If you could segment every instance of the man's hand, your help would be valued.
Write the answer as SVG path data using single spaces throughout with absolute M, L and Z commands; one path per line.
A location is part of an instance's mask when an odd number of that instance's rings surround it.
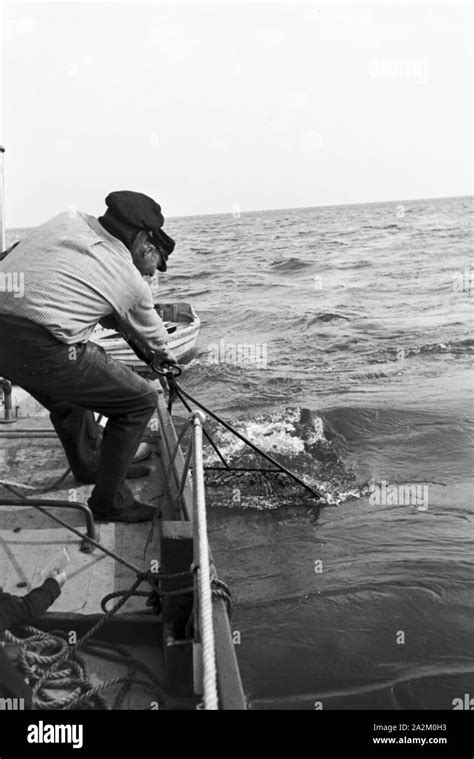
M 42 573 L 44 580 L 51 578 L 57 581 L 61 589 L 63 587 L 66 581 L 67 577 L 65 570 L 66 567 L 69 562 L 69 556 L 66 549 L 64 547 L 58 554 L 45 568 Z
M 163 349 L 162 351 L 156 351 L 153 356 L 152 365 L 156 368 L 163 369 L 163 364 L 176 365 L 179 363 L 173 353 L 167 349 Z
M 166 365 L 178 366 L 177 360 L 173 353 L 167 349 L 155 352 L 153 357 L 152 364 L 153 368 L 160 370 L 166 369 Z M 158 374 L 159 380 L 164 392 L 168 393 L 169 389 L 166 377 L 161 374 Z
M 172 352 L 167 349 L 164 353 L 162 358 L 160 362 L 161 364 L 165 363 L 173 365 L 177 365 L 178 362 L 176 358 Z
M 57 581 L 61 589 L 65 583 L 67 578 L 65 570 L 50 569 L 46 574 L 45 579 L 51 578 Z

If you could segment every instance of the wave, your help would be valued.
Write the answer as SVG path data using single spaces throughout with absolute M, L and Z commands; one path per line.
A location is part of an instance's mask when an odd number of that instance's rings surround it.
M 209 288 L 205 288 L 200 290 L 196 290 L 190 289 L 186 291 L 186 297 L 192 297 L 206 295 L 213 292 L 213 290 Z
M 227 463 L 239 471 L 229 472 L 222 469 L 218 455 L 211 447 L 206 453 L 206 467 L 220 467 L 206 470 L 206 485 L 216 490 L 211 499 L 211 505 L 229 508 L 272 510 L 288 506 L 302 505 L 313 506 L 318 509 L 322 506 L 337 505 L 352 498 L 360 498 L 366 491 L 368 486 L 357 484 L 353 469 L 341 459 L 337 437 L 326 436 L 324 421 L 311 409 L 287 407 L 274 413 L 260 415 L 250 420 L 238 420 L 234 422 L 235 428 L 255 445 L 296 475 L 321 495 L 317 500 L 309 491 L 286 474 L 267 471 L 275 467 L 230 432 L 212 424 L 212 436 Z M 228 492 L 238 491 L 238 497 L 233 500 Z
M 343 241 L 338 239 L 333 239 L 335 240 L 325 240 L 323 241 L 325 246 L 328 246 L 335 245 L 348 247 L 351 243 Z
M 315 324 L 331 322 L 337 320 L 343 320 L 350 321 L 349 317 L 333 312 L 323 312 L 318 314 L 317 314 L 308 319 L 304 319 L 304 328 L 307 329 Z
M 350 375 L 351 379 L 364 380 L 384 379 L 389 377 L 393 375 L 383 371 L 378 372 L 361 372 Z
M 271 264 L 271 268 L 275 269 L 282 272 L 286 272 L 297 271 L 311 266 L 312 263 L 303 261 L 298 258 L 293 257 L 288 259 L 279 259 Z
M 394 483 L 401 481 L 412 483 L 418 481 L 440 485 L 459 475 L 463 478 L 466 461 L 470 473 L 472 464 L 469 453 L 472 449 L 472 432 L 468 426 L 461 425 L 456 417 L 448 414 L 395 407 L 336 406 L 320 411 L 326 438 L 343 459 L 352 460 L 353 455 L 359 456 L 364 450 L 364 463 L 359 473 L 369 480 L 387 479 Z M 400 458 L 404 461 L 403 474 L 389 463 Z M 382 469 L 379 461 L 381 450 L 386 458 Z
M 179 282 L 181 280 L 192 280 L 204 278 L 209 277 L 212 273 L 206 270 L 202 270 L 195 273 L 183 274 L 172 274 L 173 279 L 173 283 Z
M 474 338 L 468 338 L 450 342 L 438 342 L 430 343 L 405 349 L 404 358 L 420 355 L 443 354 L 469 355 L 474 353 Z
M 191 245 L 190 250 L 193 252 L 199 255 L 207 255 L 211 254 L 215 252 L 213 249 L 206 248 L 192 247 Z
M 397 223 L 388 223 L 390 224 L 380 225 L 365 225 L 361 228 L 366 229 L 374 229 L 382 231 L 384 230 L 393 229 L 402 229 L 402 225 L 401 225 Z
M 338 266 L 333 267 L 339 270 L 368 268 L 367 267 L 373 266 L 372 262 L 366 259 L 360 259 L 353 261 L 345 262 Z M 389 276 L 392 276 L 392 273 L 390 272 Z

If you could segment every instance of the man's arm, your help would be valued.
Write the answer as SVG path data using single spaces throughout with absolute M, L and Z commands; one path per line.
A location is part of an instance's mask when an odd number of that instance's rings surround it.
M 148 298 L 144 297 L 135 303 L 126 313 L 115 315 L 118 330 L 124 338 L 131 346 L 139 358 L 148 364 L 154 356 L 160 361 L 168 361 L 176 364 L 176 359 L 168 348 L 169 335 L 162 320 L 155 309 L 150 293 Z
M 26 623 L 42 615 L 56 599 L 60 595 L 61 589 L 59 584 L 55 579 L 50 577 L 44 581 L 40 587 L 34 589 L 23 597 L 20 597 L 0 592 L 0 631 L 7 629 L 12 625 Z

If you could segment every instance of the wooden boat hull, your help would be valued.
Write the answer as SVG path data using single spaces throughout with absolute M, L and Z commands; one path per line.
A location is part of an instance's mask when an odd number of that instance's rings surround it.
M 155 305 L 157 312 L 165 322 L 169 322 L 174 331 L 170 333 L 169 348 L 180 363 L 184 363 L 190 359 L 195 348 L 201 323 L 199 318 L 191 305 L 187 303 L 166 303 Z M 130 367 L 135 371 L 145 374 L 149 371 L 147 365 L 138 358 L 123 338 L 116 331 L 98 326 L 92 335 L 91 340 L 102 347 L 111 357 Z

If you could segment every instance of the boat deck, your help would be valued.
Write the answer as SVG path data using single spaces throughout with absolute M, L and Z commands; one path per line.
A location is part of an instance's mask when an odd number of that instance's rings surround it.
M 90 552 L 83 552 L 85 541 L 28 503 L 20 505 L 19 499 L 0 484 L 0 500 L 10 500 L 9 504 L 0 506 L 0 583 L 6 592 L 22 595 L 41 584 L 43 571 L 65 546 L 70 558 L 67 570 L 68 579 L 59 598 L 35 625 L 44 631 L 75 631 L 80 638 L 103 616 L 101 602 L 105 595 L 129 589 L 136 579 L 135 572 L 95 548 Z M 150 569 L 151 560 L 158 560 L 161 572 L 171 574 L 189 571 L 193 558 L 192 492 L 189 474 L 181 498 L 176 498 L 183 471 L 183 456 L 180 448 L 173 459 L 177 438 L 159 382 L 154 382 L 158 397 L 157 416 L 151 420 L 147 441 L 152 444 L 153 454 L 146 464 L 151 470 L 147 477 L 128 481 L 136 499 L 154 505 L 160 504 L 162 515 L 145 550 L 152 524 L 97 523 L 96 540 L 141 570 Z M 149 665 L 169 696 L 179 704 L 176 708 L 194 708 L 201 698 L 193 692 L 193 641 L 185 636 L 184 628 L 192 609 L 191 595 L 162 599 L 163 609 L 159 617 L 146 607 L 146 597 L 132 597 L 101 629 L 96 638 L 126 647 L 137 660 Z M 67 460 L 46 413 L 18 389 L 13 388 L 13 407 L 18 414 L 15 423 L 0 425 L 0 479 L 41 488 L 57 480 L 67 467 Z M 213 611 L 219 709 L 245 709 L 246 705 L 225 605 L 223 598 L 214 598 Z M 44 494 L 20 491 L 39 503 L 44 500 L 73 501 L 86 504 L 93 486 L 79 485 L 70 473 L 56 488 Z M 90 668 L 97 682 L 126 674 L 126 666 L 88 657 Z M 134 686 L 121 705 L 121 709 L 150 709 L 154 698 L 149 689 Z M 76 509 L 45 506 L 49 512 L 86 534 L 85 515 Z M 162 580 L 162 589 L 169 590 L 192 586 L 192 578 Z M 172 475 L 165 496 L 160 498 L 167 470 Z M 105 693 L 111 705 L 116 688 Z M 150 587 L 145 581 L 139 589 L 148 592 Z
M 87 614 L 100 613 L 100 601 L 105 595 L 130 586 L 135 578 L 132 571 L 97 549 L 90 553 L 81 552 L 82 540 L 32 506 L 0 506 L 0 574 L 4 591 L 21 595 L 42 583 L 42 571 L 65 546 L 71 559 L 67 569 L 68 580 L 60 596 L 49 609 L 54 612 Z M 14 437 L 2 439 L 1 463 L 2 479 L 37 486 L 41 486 L 58 479 L 68 466 L 62 447 L 55 435 L 48 417 L 41 419 L 41 429 L 51 429 L 52 437 L 16 437 L 23 431 L 34 436 L 33 420 L 27 419 L 18 421 L 12 430 Z M 98 542 L 143 570 L 149 566 L 150 558 L 159 559 L 159 542 L 157 529 L 145 557 L 144 550 L 151 524 L 97 523 L 96 528 Z M 156 452 L 145 464 L 152 470 L 147 477 L 128 482 L 137 499 L 152 504 L 157 502 L 158 480 L 158 463 Z M 58 488 L 43 494 L 35 494 L 35 500 L 69 500 L 72 494 L 76 501 L 86 503 L 92 489 L 91 485 L 79 485 L 70 473 Z M 84 516 L 77 510 L 53 507 L 50 512 L 84 533 Z M 130 598 L 124 610 L 129 612 L 144 608 L 144 599 Z M 0 498 L 18 500 L 0 485 Z M 21 489 L 22 494 L 33 497 L 28 491 Z

